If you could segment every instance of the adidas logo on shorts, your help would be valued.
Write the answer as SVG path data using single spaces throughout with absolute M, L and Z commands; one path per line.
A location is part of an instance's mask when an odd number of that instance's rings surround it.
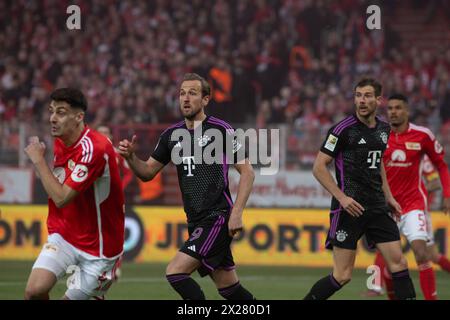
M 361 138 L 359 142 L 357 143 L 360 144 L 366 144 L 366 140 L 365 142 L 364 138 Z
M 195 245 L 191 245 L 193 246 L 189 246 L 188 249 L 194 252 L 196 252 L 196 248 Z

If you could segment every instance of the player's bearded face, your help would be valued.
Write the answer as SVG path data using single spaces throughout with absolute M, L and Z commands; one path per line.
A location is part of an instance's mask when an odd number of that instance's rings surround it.
M 359 116 L 364 117 L 368 117 L 375 113 L 380 101 L 380 97 L 376 97 L 373 86 L 365 86 L 360 88 L 356 88 L 355 93 L 355 100 L 356 110 Z
M 201 83 L 197 80 L 189 80 L 183 82 L 180 91 L 180 97 L 179 95 L 180 103 L 180 109 L 183 116 L 188 119 L 195 119 L 196 115 L 200 113 L 203 109 L 204 105 L 204 99 L 202 96 Z
M 60 102 L 52 101 L 50 104 L 49 109 L 51 129 L 51 135 L 54 137 L 66 137 L 71 135 L 71 133 L 75 131 L 79 123 L 78 117 L 80 117 L 80 111 L 77 109 L 71 108 L 70 105 L 65 102 Z

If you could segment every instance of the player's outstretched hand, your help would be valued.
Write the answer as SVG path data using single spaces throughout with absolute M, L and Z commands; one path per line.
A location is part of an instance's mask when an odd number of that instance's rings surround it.
M 446 215 L 450 215 L 450 197 L 446 197 L 448 198 L 444 198 L 443 203 L 443 211 Z
M 388 206 L 389 205 L 393 211 L 393 213 L 392 211 L 393 217 L 396 221 L 400 221 L 401 215 L 402 213 L 402 209 L 399 203 L 392 197 L 391 197 L 387 199 Z
M 339 200 L 339 201 L 341 205 L 344 209 L 346 211 L 351 215 L 355 217 L 358 217 L 362 215 L 364 210 L 365 210 L 363 206 L 352 198 L 347 196 L 346 195 L 343 199 Z
M 33 136 L 29 138 L 29 143 L 27 147 L 24 150 L 32 162 L 34 164 L 35 164 L 44 159 L 44 156 L 46 147 L 44 143 L 44 142 L 39 141 L 39 139 L 37 136 Z
M 239 213 L 232 211 L 232 214 L 231 212 L 229 220 L 228 224 L 229 234 L 232 238 L 233 237 L 239 232 L 242 231 L 243 227 L 242 218 L 242 213 L 239 214 Z
M 137 136 L 133 135 L 131 142 L 127 139 L 125 139 L 119 142 L 118 153 L 123 157 L 128 160 L 132 158 L 135 152 L 135 150 L 137 142 Z

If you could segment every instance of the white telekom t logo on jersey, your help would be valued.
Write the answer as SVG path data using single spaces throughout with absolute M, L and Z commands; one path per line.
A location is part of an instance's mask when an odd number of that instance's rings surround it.
M 380 163 L 381 157 L 381 152 L 380 150 L 376 150 L 374 151 L 370 151 L 368 152 L 368 156 L 367 163 L 369 163 L 371 164 L 369 168 L 372 169 L 376 169 L 377 167 L 376 163 Z
M 194 157 L 192 156 L 188 157 L 182 157 L 182 160 L 184 164 L 188 164 L 184 166 L 183 165 L 184 170 L 187 170 L 188 172 L 187 176 L 193 176 L 192 171 L 194 169 L 195 169 L 194 161 Z

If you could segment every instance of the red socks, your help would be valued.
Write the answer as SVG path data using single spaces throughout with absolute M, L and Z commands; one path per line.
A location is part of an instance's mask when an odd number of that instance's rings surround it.
M 437 300 L 436 279 L 435 273 L 432 267 L 431 261 L 418 266 L 419 274 L 420 284 L 425 300 Z M 387 295 L 390 300 L 396 300 L 394 293 L 393 283 L 391 275 L 386 266 L 383 258 L 381 254 L 377 251 L 375 260 L 375 264 L 381 269 L 382 280 L 381 284 L 385 286 Z M 439 266 L 445 271 L 450 273 L 450 262 L 444 255 L 440 255 L 438 262 Z
M 418 266 L 419 268 L 419 275 L 421 288 L 424 296 L 425 300 L 437 300 L 436 283 L 435 275 L 431 262 L 427 262 Z

